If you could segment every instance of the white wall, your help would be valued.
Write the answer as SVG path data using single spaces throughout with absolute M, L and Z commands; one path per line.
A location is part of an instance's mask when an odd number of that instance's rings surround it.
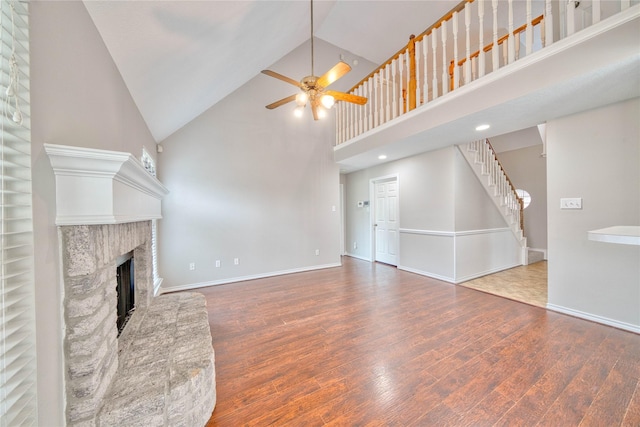
M 130 152 L 139 157 L 143 146 L 154 156 L 155 144 L 82 2 L 36 2 L 30 2 L 31 16 L 31 85 L 33 202 L 35 254 L 36 313 L 37 329 L 39 426 L 64 425 L 64 398 L 62 355 L 61 291 L 57 229 L 55 225 L 55 181 L 53 172 L 43 147 L 43 143 L 59 144 Z
M 631 100 L 551 121 L 547 125 L 548 221 L 549 270 L 548 275 L 548 301 L 551 308 L 640 332 L 640 247 L 591 241 L 587 239 L 587 231 L 617 225 L 640 225 L 640 98 Z M 561 197 L 582 197 L 583 210 L 559 210 Z
M 265 105 L 297 92 L 295 87 L 260 73 L 245 85 L 162 142 L 164 150 L 159 156 L 159 178 L 171 192 L 163 201 L 163 220 L 159 221 L 160 273 L 164 280 L 162 287 L 163 291 L 216 284 L 295 271 L 340 265 L 340 219 L 339 170 L 333 159 L 334 124 L 333 119 L 314 121 L 308 106 L 302 119 L 295 118 L 292 113 L 295 103 L 290 103 L 273 110 L 266 110 Z M 268 69 L 298 79 L 310 73 L 309 46 L 307 42 Z M 341 50 L 319 40 L 316 44 L 316 74 L 323 73 L 336 64 Z M 343 87 L 360 78 L 355 70 L 338 81 Z M 195 271 L 188 268 L 190 263 L 195 263 Z M 233 264 L 236 257 L 240 264 Z
M 540 144 L 523 148 L 501 152 L 497 156 L 516 188 L 527 190 L 531 196 L 532 200 L 530 205 L 524 211 L 524 223 L 525 235 L 529 247 L 539 249 L 547 249 L 547 181 L 546 158 L 541 156 L 544 147 Z
M 507 226 L 464 158 L 455 147 L 447 147 L 345 175 L 347 225 L 346 240 L 347 253 L 352 256 L 372 260 L 370 208 L 358 208 L 356 202 L 369 199 L 369 184 L 371 179 L 394 174 L 399 176 L 399 198 L 400 231 L 398 268 L 456 283 L 475 277 L 518 265 L 518 250 L 515 239 L 509 230 L 504 231 Z

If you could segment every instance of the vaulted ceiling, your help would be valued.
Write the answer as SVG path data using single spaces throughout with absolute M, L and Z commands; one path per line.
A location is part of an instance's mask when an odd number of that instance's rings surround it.
M 310 1 L 235 0 L 231 1 L 175 1 L 85 1 L 86 7 L 113 58 L 133 98 L 156 141 L 161 141 L 227 96 L 310 38 Z M 367 0 L 315 0 L 314 5 L 314 33 L 316 37 L 375 64 L 382 63 L 405 45 L 410 35 L 420 33 L 457 4 L 458 0 L 407 1 L 397 0 L 373 1 Z

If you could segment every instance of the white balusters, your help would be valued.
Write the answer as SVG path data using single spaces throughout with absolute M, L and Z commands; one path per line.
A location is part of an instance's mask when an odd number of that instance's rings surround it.
M 364 125 L 365 117 L 364 115 L 365 111 L 365 106 L 359 106 L 357 107 L 358 113 L 358 119 L 359 123 L 358 127 L 359 131 L 358 134 L 364 133 L 365 131 L 365 123 Z M 358 88 L 357 94 L 360 96 L 365 96 L 364 89 L 363 85 Z
M 423 86 L 421 104 L 424 104 L 428 102 L 428 41 L 426 36 L 422 39 L 423 57 L 424 64 L 423 69 L 423 76 L 422 78 Z
M 485 63 L 484 40 L 484 4 L 485 0 L 477 0 L 478 8 L 479 34 L 479 42 L 478 65 L 478 72 L 477 77 L 483 77 L 485 73 Z
M 525 37 L 526 55 L 531 54 L 533 49 L 533 36 L 532 13 L 532 0 L 526 0 L 526 26 Z
M 459 79 L 458 53 L 458 12 L 454 12 L 452 18 L 453 44 L 453 59 L 452 64 L 453 66 L 451 76 L 453 80 L 452 90 L 457 89 L 459 86 L 460 77 Z
M 438 98 L 438 91 L 437 68 L 437 45 L 438 37 L 437 39 L 438 29 L 434 28 L 431 33 L 432 49 L 433 58 L 432 62 L 433 72 L 433 78 L 431 90 L 432 90 L 432 100 Z
M 442 51 L 442 68 L 443 66 L 442 75 L 442 95 L 447 94 L 449 90 L 449 80 L 448 67 L 446 53 L 447 29 L 447 21 L 443 21 L 440 28 L 441 29 Z
M 467 85 L 471 80 L 471 48 L 470 35 L 471 13 L 471 4 L 466 2 L 464 12 L 465 10 L 465 19 L 466 37 L 465 41 L 466 47 L 466 60 L 464 66 L 464 81 Z
M 408 49 L 407 49 L 405 53 L 404 61 L 406 69 L 405 76 L 406 82 L 405 89 L 406 87 L 405 100 L 405 106 L 404 113 L 409 112 L 410 110 L 410 98 L 409 91 L 410 83 L 409 85 L 410 77 L 410 57 Z
M 508 62 L 509 64 L 515 61 L 516 56 L 515 55 L 515 38 L 513 32 L 514 32 L 513 13 L 513 0 L 508 0 L 508 29 L 509 33 L 507 42 L 508 46 Z
M 398 115 L 402 115 L 404 106 L 403 97 L 404 82 L 403 75 L 404 63 L 403 58 L 403 54 L 400 54 L 397 61 L 398 67 L 399 77 L 398 104 L 399 108 Z
M 373 87 L 373 78 L 371 77 L 367 80 L 368 85 L 367 90 L 368 88 L 368 114 L 367 118 L 368 124 L 368 128 L 371 129 L 375 127 L 374 120 L 374 101 L 373 96 L 374 92 Z
M 415 41 L 415 64 L 416 68 L 415 72 L 416 84 L 416 107 L 420 106 L 421 102 L 420 103 L 421 95 L 421 84 L 420 86 L 421 79 L 420 66 L 421 62 L 420 60 L 422 47 L 421 49 L 422 41 Z
M 398 83 L 396 79 L 397 71 L 397 61 L 395 58 L 392 62 L 392 93 L 393 97 L 392 102 L 392 107 L 393 115 L 392 113 L 393 118 L 396 118 L 398 114 L 397 99 L 397 91 Z
M 387 64 L 384 70 L 385 78 L 384 82 L 384 86 L 386 90 L 385 97 L 385 122 L 391 120 L 391 114 L 390 87 L 389 83 L 390 71 L 391 64 Z
M 553 19 L 553 13 L 552 0 L 545 0 L 545 8 L 544 19 L 543 21 L 545 26 L 544 29 L 544 42 L 543 44 L 545 47 L 552 44 L 554 42 Z
M 575 31 L 575 0 L 566 0 L 566 36 L 572 35 Z
M 593 0 L 584 3 L 576 10 L 576 0 L 477 0 L 464 2 L 463 9 L 453 12 L 448 21 L 440 21 L 431 32 L 415 42 L 415 62 L 406 49 L 353 90 L 353 94 L 367 98 L 368 102 L 363 106 L 354 106 L 342 101 L 336 111 L 336 142 L 342 143 L 353 137 L 369 131 L 408 112 L 414 94 L 408 92 L 410 88 L 415 91 L 415 107 L 423 105 L 517 60 L 532 53 L 541 44 L 543 48 L 550 45 L 555 41 L 588 26 L 596 24 L 614 13 L 627 9 L 638 1 L 624 0 L 615 0 L 617 11 L 609 12 L 608 2 Z M 502 181 L 493 164 L 489 163 L 490 181 Z M 543 6 L 543 17 L 534 24 L 533 14 Z M 462 18 L 464 12 L 464 35 L 459 34 Z M 478 158 L 485 158 L 490 155 L 479 149 Z M 485 33 L 486 29 L 492 29 L 492 39 Z M 492 18 L 492 25 L 487 21 Z
M 498 14 L 498 0 L 492 0 L 493 18 L 493 36 L 492 59 L 492 71 L 496 71 L 499 67 L 499 62 L 498 39 L 498 22 L 497 18 Z

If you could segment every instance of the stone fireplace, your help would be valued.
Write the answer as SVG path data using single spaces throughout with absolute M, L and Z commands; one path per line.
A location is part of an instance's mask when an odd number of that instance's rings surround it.
M 67 425 L 78 426 L 137 425 L 205 425 L 215 405 L 215 375 L 213 351 L 204 297 L 199 294 L 184 293 L 154 297 L 154 281 L 152 263 L 152 220 L 160 218 L 160 200 L 167 191 L 131 154 L 44 144 L 56 175 L 56 214 L 60 245 L 65 333 L 64 344 L 66 404 Z M 134 259 L 135 309 L 118 338 L 117 318 L 116 274 L 119 257 L 131 253 Z

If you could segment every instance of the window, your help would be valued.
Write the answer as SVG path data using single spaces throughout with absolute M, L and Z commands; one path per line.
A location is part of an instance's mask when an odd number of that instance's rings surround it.
M 0 139 L 0 178 L 1 192 L 0 215 L 1 253 L 0 302 L 0 426 L 28 426 L 37 424 L 36 383 L 35 318 L 32 215 L 30 136 L 28 2 L 1 0 L 0 5 L 0 96 L 2 100 Z
M 523 200 L 523 209 L 527 208 L 529 205 L 531 201 L 531 197 L 529 193 L 525 190 L 520 189 L 516 189 L 516 194 L 517 194 L 519 198 Z

